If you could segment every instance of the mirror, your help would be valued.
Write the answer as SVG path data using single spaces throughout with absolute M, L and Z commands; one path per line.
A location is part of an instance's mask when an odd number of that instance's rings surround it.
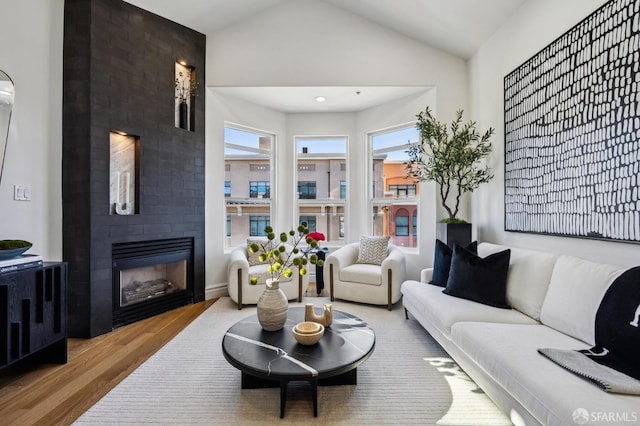
M 15 96 L 14 85 L 11 79 L 7 74 L 0 70 L 0 182 L 1 182 L 7 143 L 10 119 Z

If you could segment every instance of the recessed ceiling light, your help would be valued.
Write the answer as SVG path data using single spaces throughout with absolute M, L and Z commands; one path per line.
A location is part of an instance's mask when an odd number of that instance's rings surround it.
M 325 102 L 326 100 L 327 99 L 323 96 L 319 96 L 315 97 L 315 99 L 317 102 Z
M 183 60 L 179 60 L 178 63 L 184 66 L 187 66 L 187 62 Z

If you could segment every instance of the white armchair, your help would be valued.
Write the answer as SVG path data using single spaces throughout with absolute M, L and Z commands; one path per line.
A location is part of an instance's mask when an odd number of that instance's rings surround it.
M 238 247 L 231 252 L 228 267 L 228 292 L 231 299 L 237 303 L 239 311 L 243 304 L 257 304 L 259 298 L 265 290 L 266 280 L 269 276 L 267 270 L 268 264 L 262 264 L 251 266 L 249 265 L 247 247 Z M 290 278 L 281 277 L 280 282 L 280 286 L 289 301 L 295 299 L 300 302 L 309 285 L 309 275 L 301 276 L 295 266 L 291 267 L 293 273 Z M 255 285 L 250 285 L 250 276 L 258 277 L 258 283 Z
M 387 305 L 388 310 L 392 310 L 392 305 L 400 300 L 401 296 L 400 288 L 405 278 L 406 264 L 404 254 L 398 246 L 388 245 L 388 255 L 380 265 L 357 263 L 360 243 L 351 243 L 328 255 L 324 264 L 324 281 L 329 283 L 331 300 L 340 299 L 377 305 Z

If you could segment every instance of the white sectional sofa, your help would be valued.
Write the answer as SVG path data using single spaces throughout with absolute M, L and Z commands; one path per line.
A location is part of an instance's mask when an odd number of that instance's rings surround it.
M 585 349 L 594 346 L 595 318 L 599 304 L 607 288 L 626 268 L 590 262 L 571 256 L 515 248 L 511 248 L 511 255 L 507 279 L 506 299 L 512 309 L 497 308 L 442 293 L 443 288 L 429 284 L 432 269 L 422 270 L 421 281 L 405 281 L 401 288 L 404 307 L 442 346 L 451 356 L 486 393 L 516 424 L 570 425 L 583 424 L 585 419 L 573 416 L 588 413 L 588 424 L 640 424 L 640 396 L 607 393 L 590 383 L 557 365 L 537 352 L 538 348 Z M 482 257 L 510 248 L 482 242 L 478 247 L 478 255 Z

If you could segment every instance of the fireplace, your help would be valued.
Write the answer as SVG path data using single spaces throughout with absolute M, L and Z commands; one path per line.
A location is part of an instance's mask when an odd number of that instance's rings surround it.
M 112 244 L 113 318 L 113 326 L 116 327 L 131 323 L 193 302 L 193 238 L 172 239 Z

